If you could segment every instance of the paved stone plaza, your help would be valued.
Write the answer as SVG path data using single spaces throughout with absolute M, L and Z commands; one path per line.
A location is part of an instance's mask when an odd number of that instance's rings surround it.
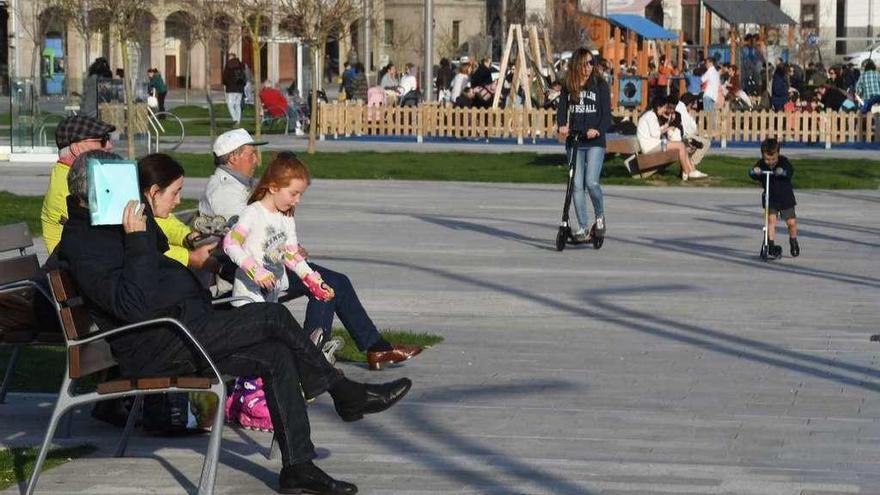
M 802 256 L 780 260 L 767 264 L 760 261 L 760 189 L 713 189 L 694 187 L 605 187 L 609 235 L 602 250 L 580 247 L 557 252 L 553 247 L 564 192 L 561 186 L 530 185 L 317 180 L 297 212 L 299 236 L 316 261 L 350 275 L 378 326 L 443 334 L 446 341 L 403 366 L 379 373 L 343 363 L 347 376 L 377 382 L 408 375 L 416 384 L 406 399 L 392 410 L 349 425 L 338 420 L 327 397 L 311 407 L 313 438 L 319 449 L 318 465 L 337 477 L 356 482 L 364 494 L 466 494 L 640 495 L 661 494 L 797 495 L 880 494 L 880 344 L 868 342 L 869 334 L 880 332 L 880 228 L 878 191 L 797 192 Z M 65 444 L 94 443 L 99 451 L 42 475 L 39 492 L 97 494 L 194 492 L 207 437 L 132 439 L 129 459 L 110 458 L 117 431 L 95 422 L 82 410 L 75 419 L 76 436 Z M 229 494 L 273 493 L 280 461 L 266 459 L 270 435 L 226 428 L 216 491 Z M 15 394 L 0 409 L 0 443 L 7 445 L 39 443 L 53 397 Z M 204 180 L 188 179 L 191 198 Z M 299 300 L 291 308 L 301 318 L 305 304 Z

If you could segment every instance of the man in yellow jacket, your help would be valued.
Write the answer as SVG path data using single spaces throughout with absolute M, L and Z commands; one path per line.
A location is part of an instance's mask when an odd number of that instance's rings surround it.
M 67 208 L 66 199 L 69 193 L 67 178 L 70 167 L 76 157 L 87 151 L 100 149 L 110 152 L 113 147 L 110 136 L 116 127 L 91 117 L 79 116 L 71 116 L 60 122 L 56 129 L 56 143 L 59 149 L 59 159 L 51 171 L 49 185 L 41 210 L 41 220 L 44 240 L 49 253 L 53 252 L 61 237 L 62 227 L 67 218 Z

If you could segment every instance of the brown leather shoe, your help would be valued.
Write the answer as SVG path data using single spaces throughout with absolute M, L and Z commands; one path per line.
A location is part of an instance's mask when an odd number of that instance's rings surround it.
M 370 370 L 379 370 L 388 365 L 399 363 L 408 360 L 422 352 L 422 348 L 418 346 L 393 345 L 390 351 L 367 352 L 367 360 Z

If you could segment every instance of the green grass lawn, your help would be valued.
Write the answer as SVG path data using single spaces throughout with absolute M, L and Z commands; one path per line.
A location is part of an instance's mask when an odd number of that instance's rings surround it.
M 300 154 L 316 178 L 337 179 L 380 179 L 535 183 L 565 183 L 567 175 L 564 155 L 543 155 L 532 153 L 507 153 L 491 154 L 458 152 L 430 153 L 397 152 L 393 153 L 359 152 L 355 153 L 330 153 Z M 620 158 L 612 158 L 605 163 L 602 174 L 602 184 L 706 187 L 710 186 L 733 187 L 758 187 L 746 174 L 756 159 L 716 156 L 706 158 L 699 168 L 713 176 L 708 180 L 682 182 L 678 176 L 679 166 L 673 166 L 664 174 L 642 180 L 630 178 Z M 796 189 L 877 189 L 880 185 L 880 161 L 866 160 L 840 160 L 794 159 L 793 163 L 797 172 L 794 179 Z M 205 177 L 213 173 L 214 167 L 211 157 L 203 154 L 177 153 L 176 157 L 184 166 L 189 177 Z M 269 163 L 272 153 L 263 153 L 263 163 Z
M 33 469 L 38 451 L 38 448 L 13 448 L 9 449 L 0 449 L 0 491 L 21 482 L 27 482 Z M 50 450 L 43 466 L 43 473 L 47 470 L 75 459 L 95 452 L 97 448 L 91 445 L 83 445 L 75 447 L 63 448 Z

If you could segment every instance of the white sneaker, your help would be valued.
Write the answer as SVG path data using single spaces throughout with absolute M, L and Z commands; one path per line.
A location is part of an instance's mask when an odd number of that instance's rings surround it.
M 596 230 L 600 233 L 604 233 L 605 231 L 605 222 L 604 217 L 597 217 L 596 220 Z
M 583 228 L 581 228 L 574 232 L 573 236 L 575 241 L 578 242 L 586 242 L 587 238 L 586 230 Z
M 688 174 L 688 178 L 693 179 L 698 179 L 710 177 L 706 174 L 697 170 L 694 170 Z
M 682 181 L 687 181 L 688 179 L 688 174 L 684 172 L 682 172 L 681 177 Z

